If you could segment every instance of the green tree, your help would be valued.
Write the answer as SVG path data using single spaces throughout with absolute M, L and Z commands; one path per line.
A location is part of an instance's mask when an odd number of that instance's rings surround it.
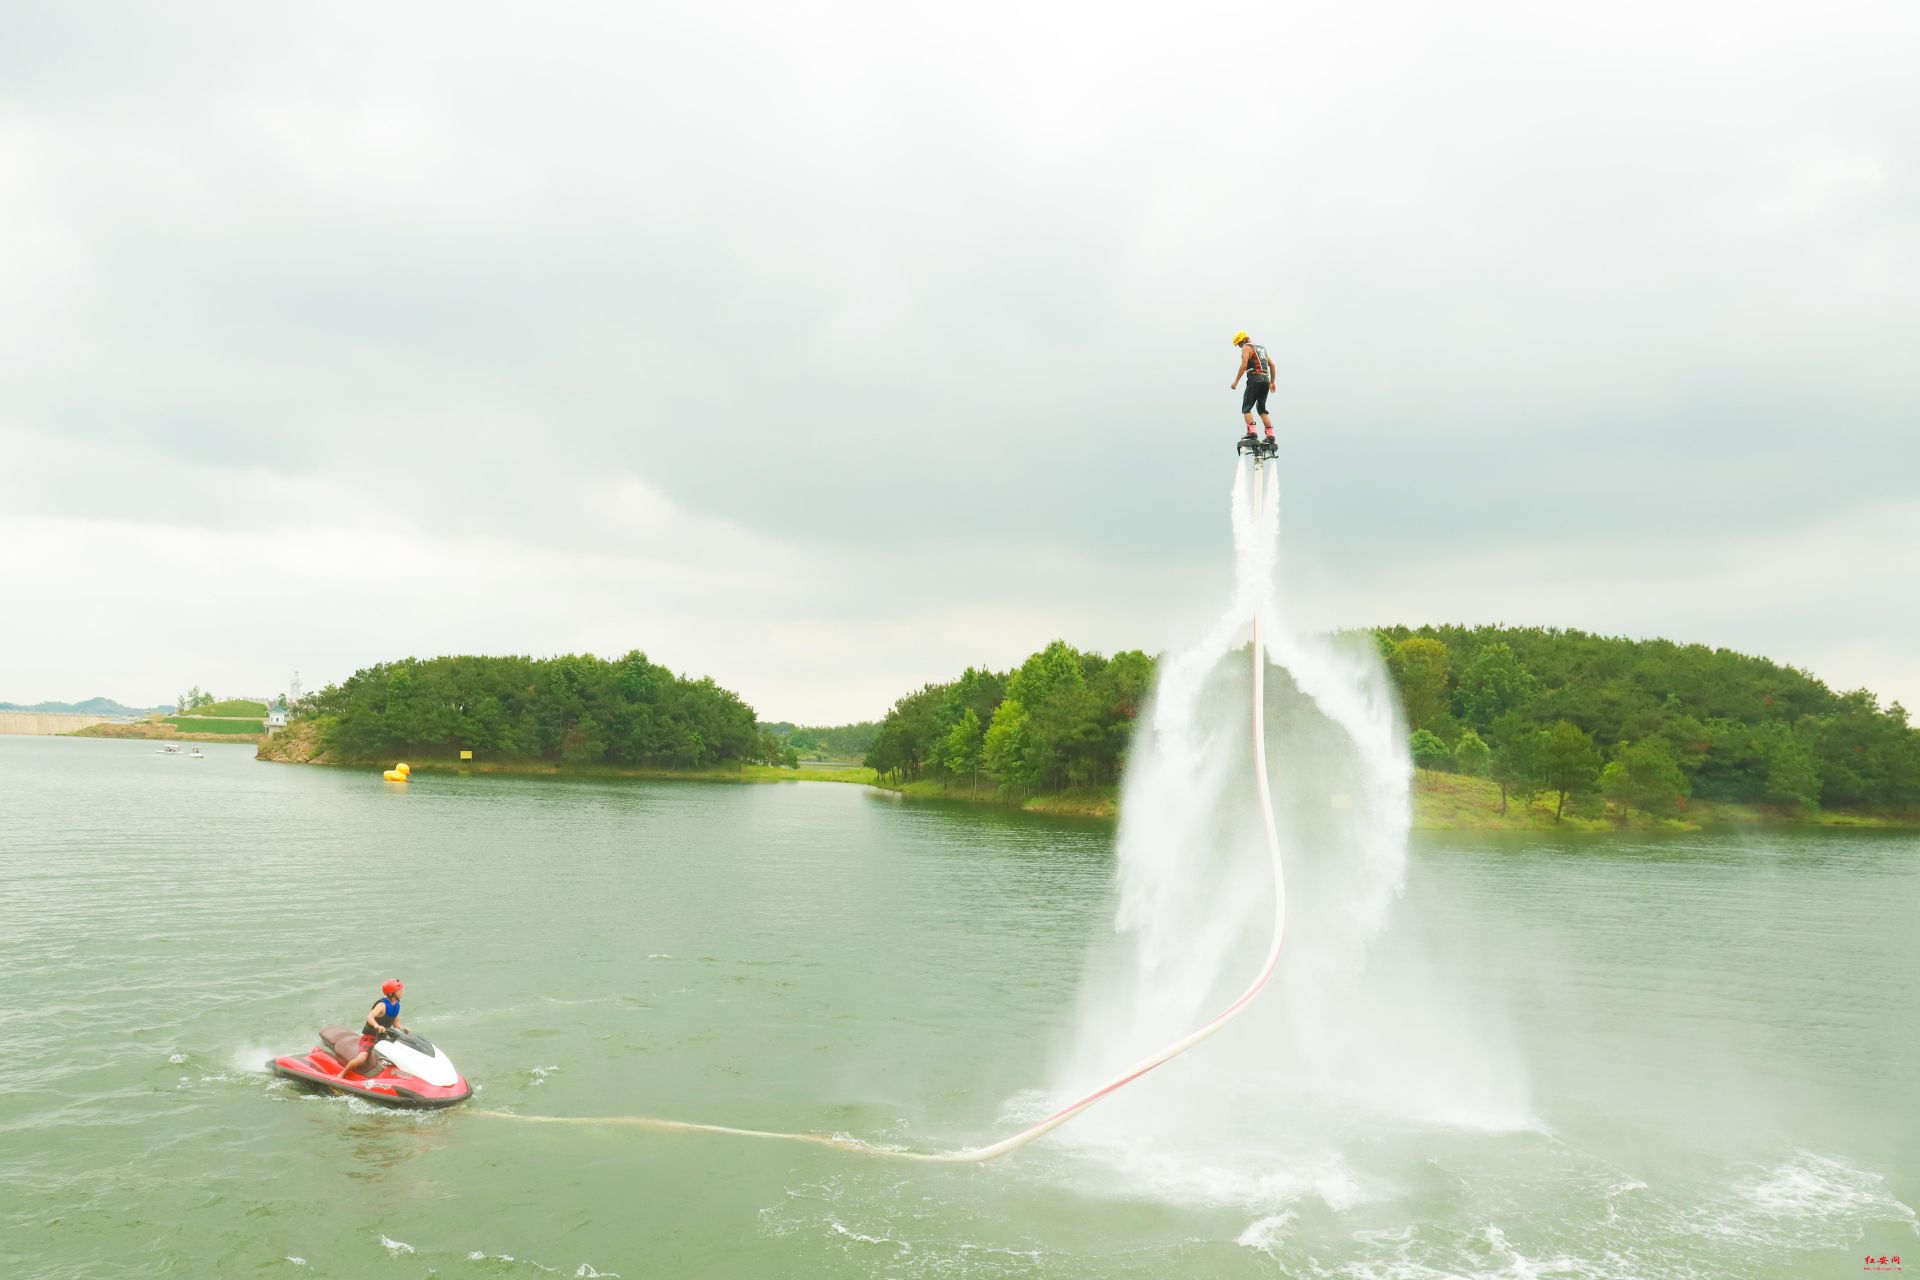
M 1539 682 L 1523 667 L 1511 646 L 1504 642 L 1495 642 L 1480 649 L 1467 664 L 1458 681 L 1456 696 L 1463 718 L 1476 729 L 1489 729 L 1498 718 L 1524 706 L 1533 696 Z
M 1131 743 L 1135 720 L 1147 701 L 1155 677 L 1156 663 L 1152 657 L 1138 650 L 1118 651 L 1091 684 L 1105 716 L 1100 753 L 1107 780 L 1117 780 L 1124 766 Z
M 1107 664 L 1098 655 L 1081 653 L 1058 639 L 1030 657 L 1006 681 L 1006 701 L 1017 702 L 1024 711 L 1018 785 L 1046 790 L 1081 785 L 1098 776 L 1100 750 L 1105 731 L 1098 699 L 1089 688 L 1089 676 L 1097 676 Z
M 1019 701 L 1030 713 L 1061 694 L 1084 686 L 1085 676 L 1081 654 L 1063 641 L 1055 639 L 1041 651 L 1030 656 L 1006 682 L 1005 697 Z
M 1690 794 L 1690 784 L 1667 740 L 1659 736 L 1620 746 L 1600 777 L 1600 788 L 1603 795 L 1626 811 L 1637 809 L 1651 815 L 1666 816 L 1676 812 Z
M 1452 756 L 1444 741 L 1426 729 L 1415 730 L 1410 739 L 1410 751 L 1416 768 L 1430 772 L 1444 768 L 1451 762 Z
M 958 721 L 963 711 L 971 709 L 983 724 L 990 720 L 993 711 L 1005 695 L 1008 680 L 1006 676 L 987 669 L 969 666 L 949 688 L 942 711 L 942 720 L 949 725 Z
M 583 716 L 564 731 L 561 742 L 560 760 L 569 764 L 591 764 L 605 761 L 606 743 L 599 726 L 590 716 Z M 691 753 L 690 764 L 699 762 L 699 753 Z
M 950 774 L 971 777 L 975 791 L 978 787 L 978 777 L 984 761 L 984 733 L 979 717 L 972 708 L 967 707 L 960 718 L 949 730 L 945 744 L 944 763 Z
M 1661 736 L 1670 747 L 1672 756 L 1682 771 L 1692 776 L 1703 767 L 1713 748 L 1712 736 L 1706 726 L 1696 717 L 1679 709 L 1678 699 L 1672 699 L 1648 730 Z
M 1541 734 L 1540 755 L 1541 780 L 1545 789 L 1556 792 L 1555 821 L 1561 819 L 1569 795 L 1592 789 L 1600 770 L 1601 759 L 1594 747 L 1590 736 L 1568 721 L 1562 720 Z
M 865 762 L 881 773 L 915 781 L 927 767 L 944 769 L 939 755 L 944 745 L 946 726 L 940 715 L 948 704 L 949 692 L 947 686 L 928 684 L 918 691 L 898 700 L 888 714 Z
M 1821 779 L 1812 751 L 1791 732 L 1781 732 L 1773 739 L 1766 752 L 1765 795 L 1770 802 L 1803 811 L 1817 809 L 1821 792 Z
M 1016 699 L 1009 697 L 996 710 L 983 739 L 983 767 L 999 784 L 1010 787 L 1030 786 L 1032 776 L 1027 765 L 1027 712 Z
M 1596 788 L 1606 801 L 1620 807 L 1623 818 L 1628 810 L 1628 795 L 1632 786 L 1625 763 L 1617 759 L 1607 763 L 1601 770 L 1596 783 Z
M 1530 805 L 1534 796 L 1540 789 L 1544 771 L 1542 735 L 1519 713 L 1511 712 L 1496 721 L 1489 767 L 1491 776 L 1501 787 L 1500 814 L 1507 814 L 1509 794 L 1520 799 L 1524 807 Z
M 1471 777 L 1486 777 L 1489 771 L 1492 752 L 1487 743 L 1471 727 L 1463 731 L 1453 750 L 1454 766 L 1458 772 Z
M 1447 686 L 1450 659 L 1446 645 L 1442 641 L 1422 636 L 1414 636 L 1396 643 L 1387 657 L 1387 666 L 1400 691 L 1411 729 L 1418 730 L 1429 726 L 1441 711 Z
M 613 664 L 586 654 L 538 660 L 522 657 L 449 657 L 378 664 L 302 700 L 303 710 L 323 720 L 325 745 L 340 759 L 359 761 L 397 755 L 450 755 L 458 749 L 483 749 L 494 759 L 583 764 L 610 762 L 666 767 L 699 767 L 766 757 L 753 712 L 738 696 L 706 679 L 690 680 L 648 663 L 642 654 L 633 653 Z

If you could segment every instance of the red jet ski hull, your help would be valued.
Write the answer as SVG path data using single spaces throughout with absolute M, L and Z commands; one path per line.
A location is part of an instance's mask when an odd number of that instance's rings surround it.
M 436 1085 L 404 1072 L 376 1054 L 364 1066 L 380 1068 L 374 1074 L 346 1073 L 344 1063 L 358 1052 L 358 1034 L 342 1028 L 326 1028 L 321 1033 L 322 1043 L 304 1055 L 277 1057 L 267 1064 L 276 1074 L 321 1089 L 357 1096 L 378 1104 L 402 1108 L 438 1108 L 456 1105 L 471 1097 L 471 1087 L 461 1075 L 450 1085 Z

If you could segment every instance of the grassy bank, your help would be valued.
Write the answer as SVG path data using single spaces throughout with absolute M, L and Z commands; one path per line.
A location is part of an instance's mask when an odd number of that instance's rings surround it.
M 1505 814 L 1501 813 L 1500 788 L 1490 780 L 1446 773 L 1417 771 L 1413 787 L 1413 823 L 1415 830 L 1547 830 L 1607 832 L 1625 830 L 1659 830 L 1688 831 L 1744 826 L 1802 825 L 1807 826 L 1898 827 L 1920 825 L 1920 815 L 1868 815 L 1843 812 L 1807 811 L 1709 801 L 1692 801 L 1674 815 L 1665 817 L 1588 804 L 1567 812 L 1556 822 L 1552 792 L 1535 796 L 1529 805 L 1509 796 Z
M 501 761 L 469 762 L 426 759 L 415 756 L 407 759 L 414 776 L 438 774 L 491 774 L 596 779 L 698 780 L 753 783 L 811 781 L 871 784 L 875 776 L 871 769 L 796 769 L 760 764 L 740 764 L 687 769 L 602 765 L 573 765 L 534 761 Z M 389 769 L 395 761 L 315 761 L 342 767 L 364 768 L 370 771 Z
M 256 736 L 265 733 L 264 720 L 257 718 L 193 716 L 171 716 L 165 718 L 165 722 L 174 725 L 181 733 L 221 735 L 229 737 L 240 736 Z
M 1741 826 L 1808 825 L 1843 827 L 1920 827 L 1920 815 L 1868 815 L 1825 811 L 1806 813 L 1735 804 L 1696 802 L 1674 818 L 1616 811 L 1565 813 L 1556 823 L 1552 794 L 1536 796 L 1530 805 L 1511 797 L 1502 814 L 1499 787 L 1491 781 L 1454 774 L 1419 772 L 1412 787 L 1414 829 L 1429 831 L 1542 831 L 1701 830 Z M 989 785 L 948 784 L 931 780 L 901 782 L 881 780 L 872 785 L 913 798 L 984 805 L 1030 812 L 1105 818 L 1118 817 L 1118 787 L 1025 795 L 1004 795 Z
M 1011 795 L 1000 792 L 990 783 L 983 782 L 978 788 L 962 782 L 951 786 L 936 780 L 896 781 L 873 778 L 870 785 L 912 798 L 972 804 L 1054 815 L 1104 818 L 1113 819 L 1118 815 L 1118 787 L 1091 788 L 1029 795 Z
M 228 699 L 183 710 L 167 718 L 174 719 L 181 716 L 196 717 L 235 718 L 261 720 L 266 716 L 269 709 L 266 703 L 244 699 Z
M 533 761 L 450 761 L 413 756 L 406 759 L 414 779 L 441 774 L 464 775 L 475 774 L 621 780 L 683 780 L 758 783 L 807 781 L 870 784 L 876 779 L 871 769 L 796 769 L 760 764 L 744 764 L 685 769 L 599 765 L 572 765 Z M 296 762 L 359 770 L 375 775 L 392 767 L 398 761 L 358 761 L 326 759 Z M 258 759 L 280 762 L 291 762 L 274 756 L 257 754 Z

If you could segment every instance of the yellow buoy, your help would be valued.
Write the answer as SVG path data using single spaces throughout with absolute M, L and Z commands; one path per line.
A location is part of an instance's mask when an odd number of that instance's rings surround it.
M 396 769 L 391 769 L 383 772 L 383 778 L 388 781 L 404 783 L 409 781 L 408 774 Z

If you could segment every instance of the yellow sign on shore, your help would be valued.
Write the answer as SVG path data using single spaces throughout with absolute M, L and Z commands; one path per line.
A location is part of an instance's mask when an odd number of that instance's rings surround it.
M 473 752 L 470 750 L 461 750 L 459 754 L 460 759 L 464 761 L 470 761 L 473 757 Z

